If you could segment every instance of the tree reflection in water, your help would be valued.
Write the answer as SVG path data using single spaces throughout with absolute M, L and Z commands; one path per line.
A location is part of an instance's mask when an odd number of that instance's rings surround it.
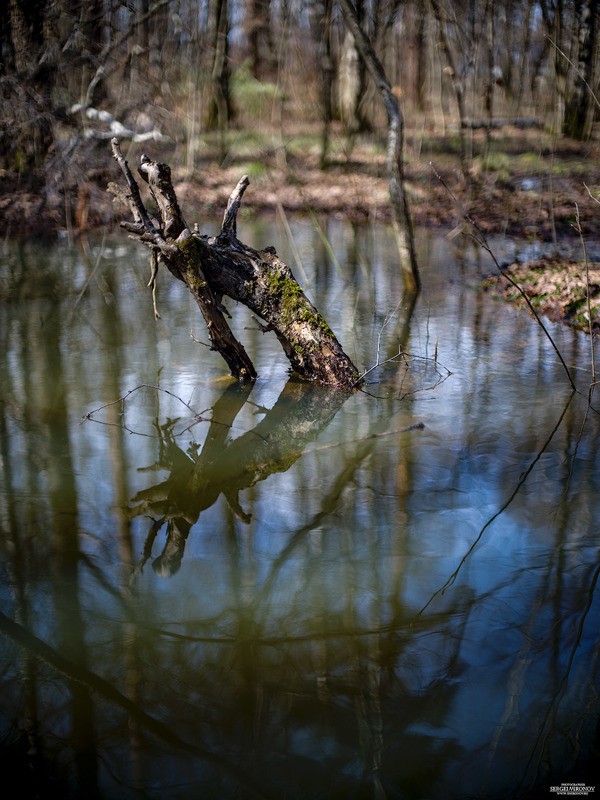
M 154 570 L 168 578 L 179 569 L 190 530 L 202 512 L 211 507 L 222 493 L 235 517 L 248 524 L 252 516 L 241 508 L 239 493 L 276 472 L 285 472 L 301 456 L 306 447 L 327 425 L 348 397 L 348 393 L 326 387 L 289 380 L 275 405 L 258 425 L 233 441 L 229 440 L 230 430 L 237 415 L 249 397 L 252 388 L 231 384 L 213 406 L 209 429 L 199 454 L 194 444 L 186 454 L 177 446 L 173 433 L 174 421 L 169 421 L 160 428 L 159 460 L 149 469 L 170 471 L 169 477 L 164 481 L 138 493 L 134 499 L 133 516 L 142 515 L 156 517 L 144 548 L 144 562 L 149 557 L 154 539 L 163 524 L 167 524 L 166 542 L 162 553 L 153 562 Z
M 598 420 L 578 395 L 572 399 L 527 321 L 508 319 L 480 292 L 451 293 L 440 265 L 427 284 L 442 283 L 441 301 L 416 309 L 417 321 L 374 319 L 364 281 L 360 286 L 365 318 L 381 336 L 381 358 L 422 349 L 424 330 L 434 343 L 443 329 L 455 376 L 429 393 L 413 391 L 437 380 L 427 359 L 390 369 L 390 382 L 353 396 L 288 381 L 275 400 L 263 387 L 218 389 L 207 379 L 199 401 L 211 410 L 178 418 L 179 400 L 156 407 L 165 390 L 145 389 L 104 408 L 103 426 L 80 420 L 82 409 L 116 398 L 167 363 L 191 362 L 173 349 L 159 359 L 156 326 L 141 343 L 122 272 L 113 271 L 79 326 L 69 327 L 60 304 L 34 301 L 27 315 L 10 306 L 0 317 L 0 343 L 8 357 L 0 363 L 2 586 L 1 761 L 7 786 L 14 777 L 23 797 L 176 798 L 498 798 L 548 796 L 550 786 L 570 779 L 593 784 L 598 749 L 600 626 L 597 610 L 599 509 Z M 176 328 L 186 324 L 178 299 L 162 298 Z M 330 272 L 331 309 L 344 289 Z M 582 363 L 575 338 L 567 362 Z M 139 372 L 130 354 L 141 348 Z M 377 285 L 388 287 L 395 277 L 386 274 Z M 351 317 L 354 300 L 335 325 Z

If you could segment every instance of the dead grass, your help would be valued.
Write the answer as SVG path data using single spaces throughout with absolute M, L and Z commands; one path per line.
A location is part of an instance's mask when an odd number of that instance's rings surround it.
M 512 265 L 506 270 L 524 291 L 537 311 L 554 321 L 564 322 L 578 329 L 588 332 L 590 328 L 588 312 L 588 288 L 585 263 L 569 261 L 557 258 L 543 258 L 538 260 Z M 600 264 L 591 264 L 589 271 L 589 286 L 590 306 L 593 330 L 600 331 Z M 524 306 L 524 301 L 521 295 L 510 282 L 501 276 L 495 276 L 485 280 L 485 286 L 509 301 Z

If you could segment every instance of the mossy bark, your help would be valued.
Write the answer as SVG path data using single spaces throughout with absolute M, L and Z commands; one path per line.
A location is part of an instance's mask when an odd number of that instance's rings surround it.
M 113 185 L 109 186 L 110 191 L 129 205 L 135 222 L 120 223 L 151 249 L 174 276 L 184 282 L 196 300 L 206 321 L 213 349 L 221 353 L 234 376 L 241 381 L 256 379 L 256 371 L 241 343 L 236 340 L 224 316 L 221 301 L 224 295 L 243 304 L 266 323 L 263 330 L 274 332 L 282 346 L 294 373 L 303 379 L 351 390 L 359 384 L 359 373 L 343 349 L 326 321 L 306 296 L 290 270 L 271 247 L 258 251 L 241 243 L 236 236 L 236 219 L 242 196 L 249 182 L 247 177 L 242 178 L 230 197 L 219 235 L 210 238 L 191 231 L 184 220 L 172 184 L 169 168 L 142 155 L 139 173 L 148 183 L 159 210 L 160 220 L 154 221 L 143 206 L 137 185 L 120 151 L 117 139 L 112 141 L 113 154 L 127 179 L 128 192 L 123 192 Z
M 345 353 L 327 322 L 306 296 L 287 265 L 279 258 L 272 247 L 257 251 L 240 243 L 232 232 L 207 241 L 196 237 L 197 261 L 213 290 L 219 295 L 227 296 L 245 305 L 266 323 L 264 330 L 275 333 L 290 363 L 293 372 L 305 379 L 352 389 L 357 384 L 359 377 L 356 367 Z

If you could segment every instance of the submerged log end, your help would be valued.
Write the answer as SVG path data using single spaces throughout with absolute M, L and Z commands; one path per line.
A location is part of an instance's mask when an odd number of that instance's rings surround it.
M 291 331 L 291 335 L 301 344 L 292 345 L 280 339 L 282 345 L 290 362 L 292 371 L 303 379 L 340 389 L 351 391 L 357 388 L 360 383 L 360 376 L 354 365 L 343 352 L 334 336 L 326 337 L 324 341 L 318 342 L 314 340 L 312 327 L 299 324 Z
M 259 254 L 263 260 L 263 269 L 259 281 L 264 284 L 262 316 L 276 334 L 290 362 L 293 371 L 304 379 L 346 389 L 353 389 L 359 384 L 359 375 L 355 366 L 344 351 L 328 323 L 306 296 L 287 265 L 281 261 L 270 247 Z

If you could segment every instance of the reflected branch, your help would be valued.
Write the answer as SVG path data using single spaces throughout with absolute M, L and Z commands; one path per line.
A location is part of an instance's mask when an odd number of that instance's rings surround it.
M 273 562 L 260 590 L 256 595 L 254 602 L 256 610 L 262 606 L 268 608 L 269 604 L 265 603 L 283 568 L 301 543 L 305 541 L 307 535 L 319 528 L 322 523 L 339 505 L 343 490 L 347 487 L 359 469 L 371 455 L 374 442 L 378 437 L 424 429 L 424 423 L 418 423 L 414 425 L 392 431 L 374 430 L 368 435 L 356 440 L 345 441 L 339 444 L 346 444 L 355 442 L 359 445 L 351 458 L 347 459 L 340 473 L 336 476 L 330 489 L 323 497 L 319 510 L 304 524 L 299 528 L 292 532 L 288 542 Z M 339 446 L 335 443 L 331 445 L 325 445 L 314 449 L 319 450 Z M 368 631 L 365 635 L 380 634 L 382 629 Z M 325 634 L 323 638 L 327 639 L 329 634 Z
M 560 427 L 571 402 L 575 394 L 574 390 L 569 396 L 566 404 L 549 436 L 526 470 L 521 476 L 514 490 L 510 496 L 500 509 L 491 517 L 486 522 L 461 560 L 455 571 L 451 575 L 440 589 L 434 593 L 420 611 L 419 614 L 423 614 L 436 597 L 445 593 L 445 591 L 453 585 L 466 562 L 472 554 L 483 537 L 485 532 L 500 515 L 504 513 L 514 500 L 523 485 L 550 444 Z
M 312 448 L 310 452 L 318 452 L 339 447 L 344 447 L 350 444 L 356 444 L 366 442 L 374 439 L 396 435 L 402 433 L 425 429 L 425 425 L 422 421 L 412 425 L 385 431 L 373 432 L 359 438 L 345 439 L 334 443 L 322 445 Z
M 86 413 L 82 418 L 82 422 L 86 420 L 93 420 L 93 415 L 104 409 L 114 405 L 118 403 L 122 403 L 134 393 L 144 388 L 150 389 L 167 394 L 176 399 L 189 409 L 196 418 L 200 421 L 202 418 L 189 404 L 180 397 L 172 392 L 159 386 L 150 384 L 141 384 L 129 390 L 122 396 Z
M 54 671 L 69 680 L 84 686 L 91 691 L 122 709 L 140 725 L 166 743 L 180 750 L 194 755 L 220 767 L 238 780 L 258 797 L 265 798 L 275 797 L 271 792 L 258 785 L 256 781 L 237 765 L 222 755 L 186 741 L 173 732 L 169 727 L 149 714 L 116 689 L 113 685 L 95 673 L 65 657 L 41 639 L 0 611 L 0 633 L 12 640 L 22 648 L 50 667 Z
M 201 451 L 184 452 L 176 443 L 168 423 L 159 428 L 162 437 L 158 463 L 154 467 L 171 472 L 167 479 L 139 492 L 133 499 L 134 506 L 130 510 L 130 516 L 149 516 L 154 520 L 141 567 L 146 563 L 158 527 L 167 521 L 167 537 L 163 552 L 152 564 L 163 576 L 170 576 L 179 569 L 190 530 L 202 512 L 210 508 L 222 494 L 237 518 L 248 524 L 252 516 L 243 510 L 238 498 L 240 492 L 267 478 L 274 473 L 287 471 L 304 452 L 307 447 L 329 423 L 350 395 L 329 387 L 290 380 L 283 389 L 276 403 L 255 427 L 230 442 L 228 437 L 235 418 L 246 402 L 252 387 L 241 388 L 236 384 L 227 388 L 212 409 L 212 419 Z
M 452 372 L 440 363 L 436 356 L 434 359 L 426 356 L 415 356 L 400 349 L 396 354 L 377 363 L 366 371 L 361 377 L 361 381 L 372 372 L 379 367 L 392 363 L 402 363 L 405 367 L 405 374 L 403 380 L 410 367 L 412 362 L 421 362 L 426 365 L 433 364 L 433 373 L 437 376 L 432 385 L 426 386 L 422 386 L 409 391 L 404 392 L 398 399 L 404 399 L 409 396 L 418 392 L 430 391 L 436 388 L 451 376 Z M 362 392 L 373 397 L 384 399 L 384 398 L 369 392 L 363 387 Z
M 331 488 L 323 498 L 319 510 L 303 525 L 293 532 L 288 542 L 273 562 L 261 589 L 257 594 L 254 603 L 257 609 L 262 606 L 268 608 L 268 603 L 264 603 L 264 599 L 268 598 L 283 568 L 297 548 L 306 538 L 306 536 L 318 528 L 324 519 L 331 515 L 333 509 L 337 508 L 343 491 L 347 486 L 359 468 L 372 453 L 373 443 L 372 439 L 364 441 L 352 458 L 346 462 L 342 470 L 336 477 Z
M 567 497 L 569 490 L 579 447 L 582 440 L 585 428 L 590 412 L 595 410 L 592 405 L 591 401 L 592 401 L 593 388 L 596 384 L 591 384 L 589 391 L 587 407 L 580 427 L 573 452 L 570 458 L 570 466 L 568 474 L 566 478 L 562 496 L 563 501 Z
M 522 786 L 526 780 L 528 773 L 540 744 L 543 743 L 542 750 L 538 759 L 538 767 L 542 760 L 543 754 L 546 750 L 552 722 L 555 718 L 561 701 L 565 694 L 577 652 L 580 647 L 586 620 L 592 606 L 600 574 L 600 566 L 597 566 L 592 575 L 585 605 L 582 610 L 569 656 L 560 684 L 544 716 L 529 759 L 525 768 L 523 778 L 518 786 Z

